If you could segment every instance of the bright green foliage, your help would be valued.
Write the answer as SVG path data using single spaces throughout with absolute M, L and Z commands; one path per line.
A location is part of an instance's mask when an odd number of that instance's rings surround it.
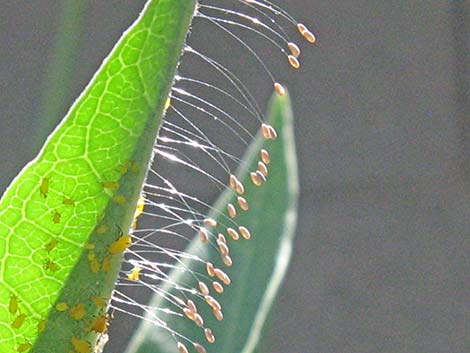
M 236 218 L 236 222 L 247 227 L 251 232 L 252 236 L 250 240 L 241 239 L 236 242 L 227 237 L 233 264 L 231 268 L 226 268 L 221 262 L 219 253 L 196 237 L 185 251 L 208 260 L 228 273 L 232 281 L 223 294 L 211 294 L 221 303 L 224 319 L 220 322 L 216 321 L 211 311 L 202 298 L 195 299 L 196 306 L 204 319 L 206 327 L 211 327 L 217 339 L 214 344 L 207 343 L 202 330 L 191 321 L 183 317 L 156 312 L 157 316 L 167 323 L 168 327 L 189 338 L 204 345 L 211 352 L 252 353 L 258 342 L 264 322 L 287 269 L 291 253 L 297 215 L 298 177 L 293 127 L 293 121 L 289 97 L 275 97 L 272 101 L 269 114 L 271 123 L 279 133 L 279 139 L 269 142 L 258 135 L 247 152 L 241 165 L 246 167 L 239 171 L 238 176 L 245 186 L 245 195 L 250 207 L 247 212 L 241 212 Z M 126 353 L 171 353 L 176 352 L 175 340 L 164 330 L 144 320 L 130 344 Z M 248 175 L 247 170 L 256 170 L 260 148 L 268 149 L 271 157 L 267 182 L 260 187 L 254 187 Z M 219 218 L 214 211 L 211 216 L 219 221 L 218 231 L 223 232 L 223 225 L 232 226 L 226 213 L 227 202 L 234 202 L 234 192 L 227 189 L 216 203 L 214 207 L 225 215 Z M 193 277 L 187 272 L 176 270 L 171 273 L 170 282 L 193 287 L 197 285 Z M 172 307 L 161 296 L 155 296 L 151 303 L 152 307 Z M 204 266 L 193 261 L 187 264 L 195 273 L 205 273 Z M 191 344 L 181 339 L 189 348 Z M 167 286 L 168 291 L 177 293 Z
M 129 229 L 157 132 L 182 48 L 195 7 L 195 0 L 150 0 L 140 17 L 123 36 L 60 125 L 50 137 L 37 158 L 25 168 L 9 187 L 0 203 L 0 351 L 4 353 L 33 351 L 40 353 L 69 352 L 88 353 L 97 334 L 91 328 L 94 318 L 105 309 L 96 303 L 96 297 L 108 299 L 120 266 L 122 253 L 110 254 L 110 245 L 120 238 L 122 251 L 126 245 L 120 230 Z

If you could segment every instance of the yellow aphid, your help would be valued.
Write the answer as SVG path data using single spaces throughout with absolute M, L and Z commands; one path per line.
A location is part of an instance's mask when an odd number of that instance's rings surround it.
M 13 295 L 11 297 L 10 295 L 9 307 L 9 311 L 11 314 L 15 314 L 18 310 L 18 300 L 17 296 Z
M 211 227 L 216 227 L 217 225 L 217 221 L 211 218 L 205 218 L 203 222 L 206 226 Z
M 235 229 L 229 227 L 228 229 L 227 227 L 227 233 L 232 239 L 236 241 L 237 240 L 239 239 L 239 235 Z
M 102 234 L 108 231 L 109 228 L 108 225 L 104 224 L 102 224 L 96 228 L 96 233 L 98 234 Z
M 84 248 L 88 250 L 91 250 L 95 249 L 95 245 L 94 243 L 90 243 L 88 242 L 84 244 Z
M 108 250 L 110 254 L 117 254 L 122 252 L 128 248 L 131 244 L 132 240 L 130 235 L 121 235 L 118 239 L 109 246 Z
M 288 45 L 288 47 L 292 55 L 297 58 L 299 57 L 301 53 L 300 49 L 295 43 L 291 42 L 289 42 Z
M 217 293 L 222 293 L 224 292 L 224 288 L 220 282 L 214 281 L 212 284 L 212 285 L 214 289 Z
M 19 344 L 16 350 L 17 352 L 22 353 L 26 352 L 32 348 L 32 344 L 28 342 L 20 344 Z
M 209 328 L 205 328 L 204 331 L 205 336 L 208 342 L 210 343 L 214 343 L 215 341 L 215 336 L 213 334 L 211 329 Z
M 26 318 L 26 315 L 24 314 L 19 314 L 13 321 L 12 320 L 11 327 L 15 329 L 19 329 L 24 323 Z
M 206 270 L 209 276 L 212 277 L 215 275 L 214 270 L 214 266 L 211 262 L 207 262 L 206 265 Z
M 274 82 L 274 89 L 276 93 L 280 96 L 284 96 L 286 93 L 285 88 L 280 84 L 276 82 L 275 84 Z
M 113 197 L 113 201 L 116 203 L 121 205 L 126 203 L 127 202 L 127 198 L 123 195 L 116 195 Z
M 260 153 L 261 159 L 266 165 L 270 163 L 270 156 L 267 150 L 263 149 L 261 149 Z
M 251 238 L 251 234 L 249 230 L 245 227 L 243 226 L 238 227 L 239 231 L 243 238 L 247 240 Z
M 233 204 L 229 203 L 227 206 L 227 210 L 228 214 L 231 218 L 235 218 L 237 216 L 237 212 L 235 206 Z
M 134 281 L 139 281 L 140 279 L 140 273 L 142 269 L 138 267 L 134 267 L 131 272 L 127 274 L 128 279 Z
M 198 284 L 199 290 L 202 295 L 208 295 L 209 293 L 209 289 L 205 283 L 200 281 Z
M 84 304 L 80 303 L 70 309 L 69 314 L 70 317 L 76 320 L 80 320 L 81 319 L 85 316 L 87 312 Z
M 107 182 L 102 182 L 103 189 L 104 188 L 112 190 L 116 190 L 119 189 L 120 184 L 117 182 L 109 181 L 105 181 Z
M 259 161 L 257 167 L 258 165 L 258 171 L 266 177 L 268 176 L 268 170 L 266 164 L 261 161 Z
M 101 297 L 97 296 L 93 296 L 91 299 L 94 304 L 99 308 L 103 308 L 106 307 L 107 303 L 105 299 Z
M 57 224 L 60 223 L 61 218 L 61 214 L 59 212 L 55 211 L 54 210 L 53 219 L 53 223 Z
M 247 211 L 249 208 L 249 207 L 248 203 L 246 199 L 240 196 L 238 197 L 237 198 L 237 202 L 240 207 L 243 211 Z
M 244 195 L 245 189 L 243 185 L 240 181 L 237 181 L 236 190 L 237 194 L 242 195 L 243 193 Z
M 111 261 L 110 256 L 105 256 L 103 260 L 102 267 L 103 272 L 108 273 L 111 267 Z
M 56 307 L 56 310 L 60 312 L 64 312 L 64 311 L 68 310 L 68 304 L 64 302 L 59 302 L 61 303 L 56 304 L 55 309 Z
M 73 206 L 75 205 L 75 201 L 73 199 L 69 198 L 64 198 L 63 203 L 64 205 L 68 205 Z
M 165 109 L 165 111 L 169 109 L 171 105 L 171 98 L 168 97 L 165 103 L 164 111 Z
M 193 345 L 195 349 L 198 353 L 207 353 L 206 349 L 201 345 L 198 343 L 194 343 Z
M 214 268 L 214 273 L 217 278 L 222 281 L 225 285 L 229 285 L 231 282 L 231 280 L 229 276 L 224 272 L 220 269 L 216 268 L 215 270 Z
M 131 161 L 127 161 L 127 162 L 120 165 L 119 168 L 120 173 L 123 175 L 127 173 L 130 167 L 131 163 Z
M 43 178 L 41 182 L 40 189 L 40 194 L 45 198 L 46 198 L 49 191 L 49 187 L 50 179 L 49 177 L 47 178 Z
M 230 256 L 228 255 L 226 255 L 222 257 L 222 260 L 225 266 L 226 265 L 227 267 L 231 267 L 233 264 L 233 262 Z
M 138 201 L 134 215 L 135 220 L 136 219 L 140 217 L 144 211 L 145 205 L 145 200 L 141 195 Z
M 92 257 L 94 258 L 89 259 L 89 263 L 91 272 L 94 273 L 98 273 L 100 269 L 100 264 L 96 257 Z
M 54 239 L 52 240 L 44 246 L 44 249 L 49 252 L 53 250 L 58 244 L 58 240 L 56 239 Z
M 76 338 L 77 337 L 72 337 L 71 342 L 73 347 L 77 353 L 90 353 L 91 351 L 91 346 L 89 342 L 85 340 Z
M 300 64 L 299 60 L 294 56 L 292 55 L 288 55 L 288 61 L 292 68 L 293 67 L 295 69 L 299 69 L 301 65 Z
M 219 310 L 214 309 L 213 312 L 214 317 L 219 321 L 222 321 L 224 317 L 222 312 L 223 311 Z
M 180 353 L 189 353 L 188 349 L 187 348 L 183 343 L 179 342 L 177 342 L 177 347 Z
M 135 174 L 137 174 L 138 173 L 140 168 L 138 163 L 137 162 L 133 162 L 131 166 L 131 171 Z
M 199 231 L 199 237 L 201 242 L 206 243 L 209 241 L 209 235 L 207 229 L 203 227 L 201 227 Z
M 51 260 L 49 260 L 45 263 L 44 267 L 45 265 L 46 270 L 50 270 L 49 271 L 54 273 L 54 272 L 58 271 L 59 267 L 58 264 Z
M 100 333 L 105 333 L 107 330 L 109 324 L 108 323 L 108 319 L 107 314 L 103 313 L 102 313 L 95 318 L 91 325 L 90 329 L 95 332 Z
M 45 319 L 41 319 L 43 320 L 40 320 L 37 326 L 38 330 L 39 333 L 43 332 L 45 329 L 47 324 L 47 320 Z

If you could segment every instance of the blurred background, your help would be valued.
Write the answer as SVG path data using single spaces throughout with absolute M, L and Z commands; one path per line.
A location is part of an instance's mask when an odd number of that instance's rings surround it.
M 467 7 L 464 1 L 397 0 L 393 1 L 354 0 L 288 0 L 282 5 L 298 19 L 309 24 L 318 37 L 317 45 L 303 47 L 302 70 L 292 73 L 281 56 L 266 43 L 260 43 L 259 50 L 269 67 L 280 68 L 275 75 L 290 88 L 294 103 L 301 182 L 299 225 L 292 264 L 271 317 L 261 353 L 348 353 L 389 352 L 470 353 L 470 221 L 468 75 Z M 40 123 L 43 116 L 61 117 L 84 87 L 121 34 L 138 15 L 145 1 L 104 0 L 100 1 L 45 0 L 23 1 L 1 0 L 0 5 L 0 193 L 26 163 L 33 158 L 52 127 Z M 241 75 L 247 84 L 258 82 L 260 73 L 250 66 L 223 41 L 220 61 Z M 192 44 L 201 51 L 211 50 L 213 30 L 210 26 L 196 24 Z M 126 342 L 118 338 L 128 329 L 124 323 L 113 328 L 112 351 L 119 352 Z M 57 46 L 63 49 L 60 70 L 52 69 Z M 260 97 L 267 97 L 272 86 L 260 87 Z M 53 109 L 55 99 L 62 104 Z

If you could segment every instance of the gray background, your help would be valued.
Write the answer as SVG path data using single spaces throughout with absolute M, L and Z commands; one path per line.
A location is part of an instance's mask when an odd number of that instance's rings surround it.
M 280 353 L 402 352 L 449 353 L 470 351 L 470 270 L 468 135 L 468 112 L 465 100 L 468 93 L 465 30 L 466 9 L 463 1 L 400 0 L 394 1 L 355 0 L 290 0 L 284 2 L 289 12 L 312 27 L 318 35 L 318 45 L 304 49 L 301 73 L 279 72 L 279 76 L 289 83 L 295 106 L 297 141 L 301 174 L 300 220 L 292 265 L 272 316 L 267 352 Z M 2 1 L 0 5 L 0 191 L 4 189 L 25 163 L 35 155 L 28 145 L 38 132 L 38 115 L 46 73 L 60 13 L 60 0 Z M 122 32 L 136 17 L 145 1 L 92 1 L 83 24 L 86 28 L 81 38 L 78 60 L 70 64 L 74 84 L 62 111 L 72 103 Z M 194 45 L 201 50 L 211 43 L 209 28 L 203 33 L 195 33 Z M 240 72 L 243 63 L 226 48 L 224 62 Z M 115 353 L 122 344 L 117 335 L 112 341 Z

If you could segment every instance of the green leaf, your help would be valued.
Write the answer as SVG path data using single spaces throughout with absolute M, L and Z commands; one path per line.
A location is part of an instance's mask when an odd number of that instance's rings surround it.
M 274 141 L 265 140 L 259 134 L 248 149 L 237 175 L 246 187 L 245 196 L 250 206 L 249 211 L 237 215 L 236 224 L 246 226 L 251 232 L 252 236 L 250 240 L 229 241 L 229 246 L 234 265 L 227 270 L 232 282 L 221 295 L 214 295 L 223 307 L 224 318 L 222 322 L 217 322 L 201 296 L 194 301 L 205 322 L 204 326 L 212 328 L 217 340 L 211 345 L 205 343 L 204 334 L 193 322 L 183 317 L 157 311 L 147 316 L 150 320 L 156 316 L 165 322 L 169 328 L 194 341 L 205 345 L 209 351 L 224 353 L 251 353 L 255 349 L 261 334 L 264 323 L 287 269 L 291 254 L 297 215 L 298 179 L 292 115 L 288 95 L 281 97 L 273 97 L 270 108 L 269 120 L 279 133 L 279 138 Z M 164 329 L 144 320 L 135 334 L 128 347 L 126 353 L 159 353 L 176 352 L 175 339 Z M 261 147 L 269 150 L 271 160 L 267 182 L 260 187 L 254 186 L 249 177 L 249 171 L 256 170 Z M 187 248 L 186 252 L 211 262 L 220 268 L 224 267 L 221 262 L 219 253 L 196 237 Z M 230 189 L 224 192 L 215 204 L 215 210 L 210 216 L 219 221 L 217 232 L 223 230 L 229 223 L 226 211 L 227 202 L 236 202 L 234 192 Z M 171 272 L 169 283 L 177 283 L 182 286 L 195 287 L 194 279 L 183 265 Z M 154 308 L 171 308 L 176 311 L 175 307 L 160 296 L 155 295 L 149 305 Z M 205 266 L 200 262 L 192 261 L 185 264 L 195 273 L 205 273 Z M 175 296 L 179 293 L 171 285 L 162 288 Z M 177 338 L 189 347 L 185 339 Z M 217 217 L 220 211 L 224 215 Z
M 90 352 L 97 335 L 91 328 L 94 321 L 104 310 L 101 302 L 109 299 L 122 259 L 121 251 L 127 246 L 128 237 L 120 231 L 129 229 L 140 192 L 180 55 L 196 5 L 196 1 L 153 0 L 147 3 L 139 18 L 124 34 L 64 119 L 47 141 L 37 158 L 27 165 L 6 191 L 0 202 L 0 345 L 2 353 L 21 352 Z

